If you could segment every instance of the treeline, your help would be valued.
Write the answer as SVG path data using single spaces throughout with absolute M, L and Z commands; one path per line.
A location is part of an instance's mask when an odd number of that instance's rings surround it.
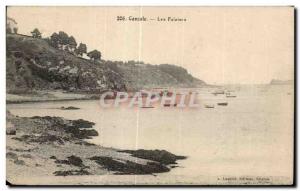
M 145 64 L 145 63 L 141 61 L 137 61 L 131 60 L 126 62 L 120 61 L 105 61 L 105 65 L 111 69 L 118 72 L 118 73 L 122 73 L 124 71 L 119 67 L 121 66 L 125 66 L 128 68 L 136 68 L 137 65 L 141 66 L 139 67 L 150 68 L 154 68 L 157 70 L 167 73 L 180 81 L 184 82 L 185 81 L 193 81 L 193 79 L 194 79 L 192 75 L 190 75 L 186 69 L 180 66 L 173 65 L 167 64 L 153 65 L 149 64 Z
M 70 37 L 66 32 L 60 31 L 58 33 L 54 32 L 50 37 L 44 38 L 48 43 L 51 46 L 57 49 L 66 51 L 75 55 L 76 56 L 81 57 L 85 54 L 92 60 L 96 63 L 95 61 L 101 61 L 101 52 L 97 50 L 92 50 L 94 51 L 87 52 L 87 45 L 83 43 L 77 43 L 75 38 L 71 35 Z M 147 67 L 155 68 L 163 72 L 167 73 L 182 82 L 187 81 L 192 81 L 194 78 L 189 74 L 188 74 L 187 70 L 181 67 L 168 64 L 155 65 L 145 64 L 144 62 L 131 60 L 126 62 L 120 61 L 110 61 L 108 60 L 102 63 L 106 66 L 112 70 L 117 72 L 121 74 L 122 72 L 121 65 L 125 66 L 129 68 L 136 68 L 137 65 Z M 33 38 L 42 38 L 41 32 L 36 28 L 31 32 Z
M 95 49 L 95 50 L 88 52 L 87 51 L 87 45 L 83 43 L 77 43 L 75 38 L 62 31 L 60 31 L 57 33 L 55 32 L 49 37 L 43 39 L 47 41 L 49 45 L 57 49 L 66 51 L 75 55 L 82 58 L 85 53 L 91 60 L 96 61 L 100 61 L 101 59 L 101 52 Z M 31 33 L 33 38 L 42 38 L 42 34 L 36 27 Z

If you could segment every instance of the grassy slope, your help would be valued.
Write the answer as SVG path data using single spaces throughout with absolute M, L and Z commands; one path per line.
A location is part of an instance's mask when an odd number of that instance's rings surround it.
M 125 63 L 106 61 L 101 61 L 101 63 L 95 63 L 85 59 L 77 57 L 70 53 L 65 51 L 58 50 L 48 45 L 47 41 L 40 39 L 36 39 L 23 35 L 7 34 L 7 65 L 6 69 L 7 79 L 7 90 L 11 93 L 17 93 L 35 90 L 53 90 L 58 89 L 70 91 L 99 92 L 110 89 L 115 90 L 140 89 L 149 87 L 168 86 L 192 87 L 205 84 L 204 82 L 193 77 L 183 68 L 172 65 L 160 65 L 140 64 L 136 62 L 129 63 Z

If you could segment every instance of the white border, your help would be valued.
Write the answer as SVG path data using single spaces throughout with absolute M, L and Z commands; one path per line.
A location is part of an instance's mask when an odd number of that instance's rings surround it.
M 175 6 L 173 5 L 182 6 L 186 6 L 190 5 L 197 6 L 248 6 L 246 5 L 253 6 L 257 5 L 261 6 L 266 5 L 268 6 L 273 5 L 294 5 L 298 4 L 298 0 L 271 0 L 273 1 L 267 0 L 246 0 L 242 1 L 238 0 L 204 0 L 200 1 L 190 0 L 151 0 L 146 1 L 132 0 L 103 0 L 99 1 L 95 0 L 45 0 L 41 1 L 35 0 L 5 0 L 6 4 L 9 5 L 54 5 L 52 6 L 59 5 L 107 5 L 114 6 L 118 5 L 125 6 L 135 5 L 152 6 L 163 6 L 161 5 L 170 6 Z
M 5 117 L 6 113 L 5 100 L 5 20 L 6 6 L 29 6 L 33 5 L 40 6 L 44 6 L 48 5 L 53 6 L 91 6 L 96 5 L 101 6 L 137 6 L 141 5 L 146 6 L 292 6 L 292 5 L 298 8 L 298 16 L 299 14 L 300 0 L 243 0 L 245 1 L 237 0 L 204 0 L 200 1 L 186 0 L 154 0 L 141 2 L 137 0 L 102 0 L 101 2 L 96 0 L 27 0 L 1 0 L 0 3 L 1 14 L 0 15 L 1 36 L 0 57 L 0 77 L 1 75 L 0 86 L 1 89 L 0 94 L 0 103 L 2 107 L 0 110 L 0 114 L 1 140 L 1 147 L 0 163 L 1 167 L 0 174 L 0 190 L 7 190 L 9 189 L 5 184 L 6 175 L 5 174 L 5 128 Z M 66 188 L 55 188 L 57 190 L 66 190 Z M 44 190 L 50 190 L 55 189 L 53 188 L 44 188 Z M 24 188 L 27 190 L 32 190 L 37 188 Z M 290 188 L 276 188 L 282 190 L 286 190 Z M 218 188 L 207 188 L 205 188 L 210 190 L 214 190 Z M 80 189 L 80 187 L 74 187 L 70 189 Z M 299 26 L 299 19 L 297 19 L 297 26 Z M 180 188 L 183 190 L 186 190 L 190 188 Z M 298 129 L 297 134 L 299 140 L 299 131 Z M 299 147 L 297 147 L 297 153 L 299 153 Z M 226 190 L 232 190 L 235 188 L 229 188 Z M 297 55 L 299 55 L 299 48 L 297 51 Z M 299 174 L 297 180 L 299 185 Z M 297 72 L 299 75 L 299 66 Z M 297 89 L 299 89 L 299 83 L 298 83 Z M 296 117 L 299 118 L 299 112 Z M 254 188 L 250 188 L 249 190 L 256 189 Z M 299 31 L 297 35 L 299 39 L 299 37 Z M 160 190 L 164 188 L 156 188 Z M 268 189 L 267 187 L 262 189 Z

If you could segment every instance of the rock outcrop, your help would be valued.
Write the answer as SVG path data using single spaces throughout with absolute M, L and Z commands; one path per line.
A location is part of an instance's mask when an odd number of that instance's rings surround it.
M 15 126 L 16 134 L 7 135 L 7 151 L 6 156 L 9 172 L 8 177 L 16 176 L 31 177 L 32 173 L 44 176 L 58 176 L 91 175 L 114 174 L 149 174 L 167 172 L 175 167 L 170 164 L 176 164 L 176 160 L 185 159 L 185 157 L 175 155 L 167 151 L 161 150 L 119 150 L 110 148 L 106 148 L 90 143 L 86 140 L 94 136 L 98 136 L 98 132 L 92 128 L 94 123 L 82 119 L 76 120 L 69 120 L 58 117 L 20 117 L 14 116 L 7 112 L 7 121 Z

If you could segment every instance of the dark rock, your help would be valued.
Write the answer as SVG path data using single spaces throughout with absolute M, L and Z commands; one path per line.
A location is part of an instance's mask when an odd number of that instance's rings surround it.
M 23 160 L 15 159 L 14 162 L 15 164 L 20 165 L 25 165 L 25 162 Z
M 147 174 L 158 173 L 167 172 L 171 170 L 167 167 L 159 163 L 153 162 L 149 162 L 145 165 L 136 163 L 129 161 L 120 162 L 115 160 L 110 157 L 103 157 L 95 156 L 89 159 L 93 160 L 104 168 L 110 171 L 115 171 L 117 175 L 118 174 Z
M 51 156 L 50 159 L 58 159 L 54 156 Z
M 82 162 L 84 162 L 78 157 L 73 155 L 69 157 L 67 157 L 67 160 L 56 160 L 55 163 L 59 164 L 63 164 L 77 166 L 81 167 L 84 166 Z
M 22 156 L 20 157 L 27 158 L 32 158 L 32 155 L 30 154 L 23 154 L 19 156 Z
M 48 143 L 53 143 L 64 144 L 64 142 L 62 138 L 58 136 L 54 135 L 49 135 L 49 134 L 47 135 L 43 135 L 39 136 L 33 135 L 23 135 L 20 137 L 15 137 L 11 138 L 13 139 L 24 142 L 29 143 L 41 143 L 39 144 Z
M 19 51 L 15 51 L 17 52 L 14 52 L 14 56 L 17 58 L 21 58 L 23 55 L 23 53 Z
M 73 120 L 72 122 L 72 125 L 76 128 L 92 128 L 95 123 L 91 122 L 81 119 L 77 120 Z
M 15 149 L 11 149 L 11 150 L 19 152 L 30 152 L 34 150 L 35 149 L 21 149 L 17 148 Z
M 90 139 L 92 135 L 93 136 L 97 136 L 99 135 L 97 131 L 93 129 L 89 130 L 83 129 L 84 130 L 80 130 L 79 128 L 70 127 L 66 127 L 65 129 L 67 133 L 69 133 L 74 137 L 80 139 Z
M 95 146 L 95 144 L 84 141 L 78 141 L 80 142 L 75 142 L 75 144 L 89 146 Z
M 18 159 L 18 155 L 15 153 L 11 152 L 7 152 L 6 154 L 6 158 L 13 159 L 15 160 Z
M 83 162 L 82 164 L 83 161 L 78 157 L 73 155 L 68 157 L 68 161 L 69 161 L 71 165 L 78 166 L 83 166 Z
M 82 169 L 81 170 L 77 170 L 61 171 L 55 171 L 53 174 L 56 176 L 66 176 L 81 175 L 89 175 L 91 174 L 87 171 Z
M 137 150 L 128 150 L 118 151 L 132 154 L 132 156 L 144 159 L 146 159 L 159 162 L 166 165 L 171 164 L 177 164 L 176 161 L 176 160 L 185 159 L 187 158 L 184 156 L 178 156 L 171 153 L 167 151 L 163 150 L 146 150 L 141 149 Z
M 76 120 L 67 120 L 63 118 L 57 117 L 44 116 L 44 117 L 35 116 L 28 118 L 20 118 L 18 124 L 23 124 L 21 131 L 27 134 L 17 137 L 12 137 L 14 139 L 28 143 L 32 142 L 44 144 L 55 143 L 59 144 L 63 144 L 67 141 L 79 141 L 76 139 L 89 139 L 93 136 L 98 136 L 98 132 L 92 128 L 95 123 L 87 121 L 82 119 Z M 32 135 L 34 134 L 41 134 L 39 135 Z M 33 128 L 32 123 L 34 123 Z
M 59 164 L 63 164 L 70 165 L 70 162 L 67 160 L 61 160 L 57 159 L 56 158 L 55 163 Z
M 6 135 L 16 135 L 16 129 L 14 125 L 12 123 L 8 122 L 7 121 L 6 130 Z M 7 117 L 11 117 L 13 116 L 9 113 L 8 112 Z
M 91 99 L 96 99 L 94 100 L 99 99 L 100 99 L 100 95 L 92 95 L 88 98 Z
M 98 136 L 99 135 L 97 131 L 93 129 L 89 130 L 81 130 L 81 133 L 88 138 L 90 138 L 92 136 Z
M 16 130 L 14 129 L 6 129 L 6 135 L 16 135 Z

